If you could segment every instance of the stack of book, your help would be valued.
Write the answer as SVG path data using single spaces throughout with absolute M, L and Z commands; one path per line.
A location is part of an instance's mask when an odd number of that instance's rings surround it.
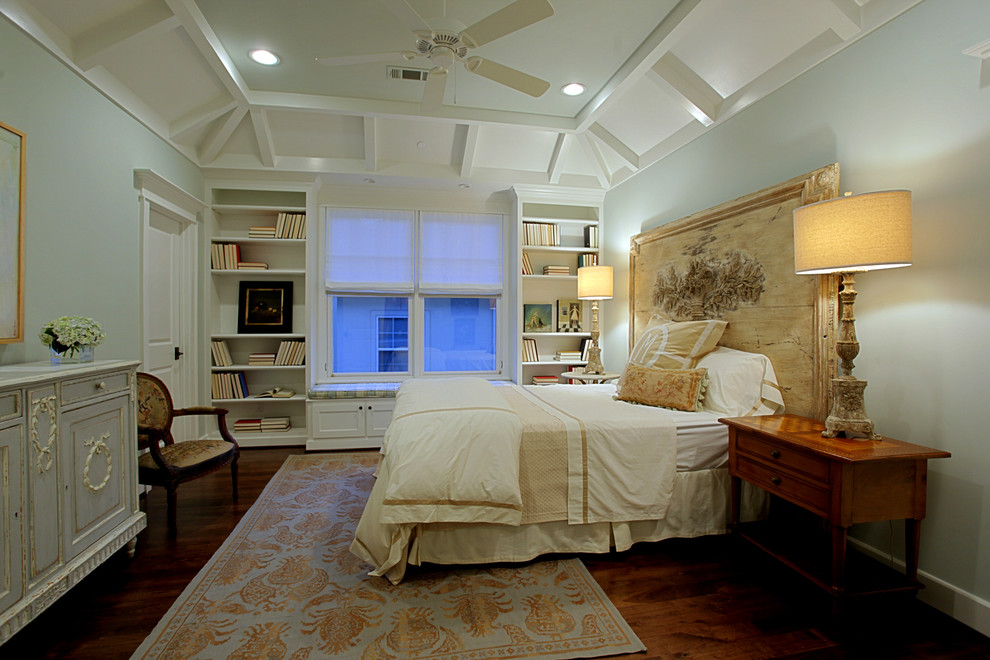
M 274 357 L 274 364 L 278 366 L 296 366 L 304 364 L 305 356 L 305 341 L 285 340 L 280 343 L 278 350 Z
M 253 238 L 276 238 L 276 227 L 273 226 L 269 227 L 265 226 L 263 227 L 249 227 L 248 237 Z
M 250 353 L 248 362 L 249 366 L 274 366 L 276 354 L 272 353 Z
M 594 248 L 599 248 L 599 236 L 598 227 L 595 225 L 589 225 L 584 227 L 584 237 L 585 247 Z
M 547 265 L 543 267 L 543 275 L 559 276 L 561 275 L 566 276 L 570 275 L 570 267 L 565 265 Z
M 583 253 L 578 255 L 578 267 L 594 266 L 598 265 L 598 255 L 595 253 Z
M 266 417 L 261 419 L 261 432 L 277 432 L 286 431 L 291 428 L 290 417 Z
M 213 361 L 214 365 L 219 367 L 226 366 L 232 366 L 233 362 L 227 344 L 225 340 L 214 340 L 211 343 Z
M 232 243 L 211 243 L 211 268 L 223 270 L 232 269 L 237 269 L 240 262 L 240 246 Z
M 523 362 L 537 362 L 539 359 L 536 340 L 533 338 L 523 338 Z
M 237 269 L 242 270 L 268 270 L 269 268 L 268 264 L 263 262 L 252 262 L 240 261 L 237 265 Z
M 306 216 L 302 213 L 289 213 L 283 212 L 278 214 L 275 229 L 274 238 L 299 239 L 305 238 L 306 234 Z
M 249 394 L 245 376 L 243 372 L 221 372 L 212 374 L 211 390 L 213 399 L 241 399 L 246 398 Z
M 538 385 L 542 385 L 555 384 L 559 383 L 559 377 L 555 375 L 537 375 L 533 377 L 533 384 Z
M 233 425 L 233 430 L 235 433 L 250 432 L 261 432 L 261 421 L 260 417 L 255 419 L 236 419 Z
M 523 222 L 523 242 L 525 245 L 538 246 L 560 246 L 560 233 L 559 228 L 556 224 L 548 223 Z
M 558 350 L 556 352 L 555 359 L 559 361 L 579 361 L 582 357 L 582 350 Z

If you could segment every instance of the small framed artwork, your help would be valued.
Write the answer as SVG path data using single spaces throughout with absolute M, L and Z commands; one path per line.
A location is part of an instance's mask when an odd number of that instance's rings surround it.
M 541 304 L 523 304 L 523 332 L 554 332 L 553 303 Z
M 582 332 L 582 305 L 580 300 L 557 300 L 557 307 L 558 311 L 557 318 L 557 332 Z
M 25 134 L 0 121 L 0 344 L 23 342 L 24 278 L 24 211 L 25 189 Z
M 274 281 L 241 281 L 238 301 L 238 333 L 247 334 L 270 333 L 290 333 L 292 329 L 292 310 L 293 286 L 291 281 L 278 282 Z

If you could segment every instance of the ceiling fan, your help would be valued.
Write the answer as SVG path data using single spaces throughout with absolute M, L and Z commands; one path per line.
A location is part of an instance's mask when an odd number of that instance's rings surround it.
M 415 50 L 372 54 L 317 58 L 318 63 L 328 66 L 336 66 L 393 60 L 398 55 L 409 61 L 421 56 L 429 59 L 433 66 L 428 73 L 422 104 L 423 110 L 434 110 L 442 106 L 448 71 L 456 61 L 462 61 L 469 72 L 476 74 L 534 97 L 540 97 L 549 87 L 549 82 L 515 69 L 478 56 L 469 56 L 470 50 L 474 49 L 553 15 L 554 11 L 547 0 L 517 0 L 467 28 L 455 20 L 444 18 L 433 19 L 433 28 L 404 0 L 378 0 L 415 34 Z

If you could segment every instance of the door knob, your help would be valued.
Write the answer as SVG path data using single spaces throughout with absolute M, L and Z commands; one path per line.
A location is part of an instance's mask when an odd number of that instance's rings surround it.
M 184 354 L 180 349 L 180 347 L 176 346 L 174 348 L 174 360 L 179 360 L 182 355 Z

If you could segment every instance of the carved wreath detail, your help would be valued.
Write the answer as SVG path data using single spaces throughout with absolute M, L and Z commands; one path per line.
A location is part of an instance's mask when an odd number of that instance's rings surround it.
M 54 459 L 53 450 L 57 436 L 56 411 L 56 395 L 50 395 L 33 401 L 31 422 L 30 423 L 31 441 L 36 453 L 36 463 L 38 471 L 41 475 L 51 468 Z M 39 431 L 41 415 L 48 415 L 50 422 L 48 436 L 43 446 Z
M 104 433 L 98 438 L 90 438 L 84 441 L 84 446 L 91 447 L 84 464 L 83 477 L 84 484 L 91 492 L 96 493 L 100 491 L 106 486 L 110 479 L 113 465 L 110 449 L 106 442 L 111 437 L 111 433 Z M 106 470 L 103 480 L 98 484 L 94 485 L 90 480 L 89 476 L 91 463 L 95 455 L 105 454 L 106 464 Z
M 692 258 L 683 273 L 678 272 L 676 266 L 672 264 L 658 274 L 654 286 L 652 303 L 656 307 L 662 309 L 676 318 L 718 318 L 726 312 L 737 309 L 743 303 L 756 303 L 764 290 L 765 277 L 762 266 L 756 259 L 739 251 L 729 251 L 721 258 L 714 255 L 700 255 Z

